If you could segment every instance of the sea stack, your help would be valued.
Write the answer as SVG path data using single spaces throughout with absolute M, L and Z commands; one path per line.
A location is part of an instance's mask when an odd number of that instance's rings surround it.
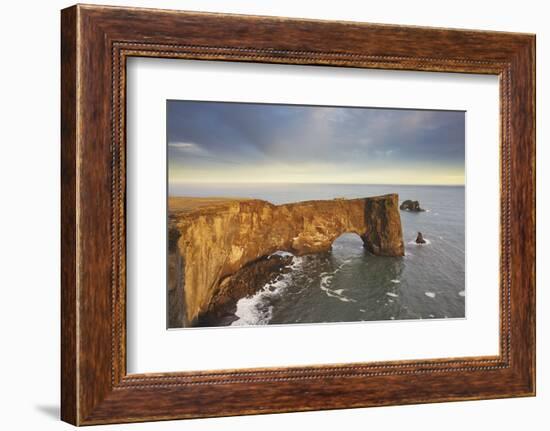
M 414 212 L 421 212 L 425 211 L 425 210 L 421 208 L 419 202 L 415 200 L 416 201 L 410 200 L 406 200 L 400 205 L 400 209 L 403 210 Z
M 421 232 L 418 232 L 418 234 L 415 242 L 418 244 L 424 244 L 426 243 L 426 239 L 425 241 Z

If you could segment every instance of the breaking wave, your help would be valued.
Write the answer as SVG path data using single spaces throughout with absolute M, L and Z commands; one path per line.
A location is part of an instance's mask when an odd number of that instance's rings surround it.
M 407 244 L 412 245 L 419 245 L 417 246 L 426 245 L 430 245 L 431 243 L 430 239 L 424 238 L 425 244 L 419 244 L 414 240 L 409 241 Z
M 237 308 L 235 314 L 239 318 L 230 324 L 234 326 L 267 325 L 273 316 L 273 305 L 270 305 L 272 300 L 282 295 L 292 283 L 293 272 L 300 269 L 303 261 L 301 257 L 294 256 L 291 264 L 286 266 L 292 270 L 287 273 L 280 275 L 275 281 L 267 283 L 257 292 L 254 295 L 242 298 L 236 304 Z
M 328 297 L 335 298 L 343 302 L 357 302 L 356 300 L 345 295 L 343 293 L 345 289 L 333 289 L 330 287 L 332 283 L 333 278 L 343 267 L 351 261 L 351 259 L 347 259 L 332 272 L 328 273 L 324 272 L 320 274 L 320 288 Z

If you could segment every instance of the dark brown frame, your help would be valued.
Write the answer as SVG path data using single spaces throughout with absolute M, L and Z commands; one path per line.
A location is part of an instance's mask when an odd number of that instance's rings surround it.
M 276 18 L 78 5 L 62 11 L 61 45 L 62 49 L 62 149 L 62 233 L 61 418 L 76 425 L 375 406 L 535 395 L 535 35 Z M 126 375 L 125 337 L 125 66 L 128 56 L 136 56 L 351 67 L 492 74 L 500 76 L 501 136 L 501 182 L 500 355 L 493 357 L 473 357 L 393 362 L 342 364 L 323 366 Z

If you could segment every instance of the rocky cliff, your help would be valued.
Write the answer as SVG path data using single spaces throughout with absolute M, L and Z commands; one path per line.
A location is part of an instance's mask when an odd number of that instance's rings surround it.
M 184 266 L 170 271 L 169 278 L 178 277 L 182 280 L 170 280 L 169 288 L 182 290 L 178 304 L 185 304 L 185 313 L 181 317 L 182 323 L 176 326 L 192 326 L 203 312 L 207 310 L 211 301 L 218 293 L 223 280 L 248 264 L 278 251 L 287 251 L 297 255 L 301 255 L 329 250 L 333 241 L 343 233 L 357 233 L 363 240 L 365 247 L 375 255 L 388 256 L 403 256 L 404 250 L 397 194 L 357 199 L 340 199 L 317 201 L 308 201 L 282 205 L 276 205 L 260 200 L 222 200 L 206 202 L 197 198 L 171 198 L 169 203 L 170 217 L 170 237 L 177 238 L 177 251 L 168 259 L 175 265 Z M 178 298 L 178 291 L 171 291 L 171 297 Z

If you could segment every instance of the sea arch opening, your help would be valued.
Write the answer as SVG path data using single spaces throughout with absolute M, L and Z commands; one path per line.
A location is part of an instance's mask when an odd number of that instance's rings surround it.
M 346 246 L 358 249 L 362 249 L 365 248 L 365 243 L 364 236 L 354 231 L 347 231 L 340 234 L 332 240 L 331 249 L 337 249 L 343 247 L 341 246 Z

